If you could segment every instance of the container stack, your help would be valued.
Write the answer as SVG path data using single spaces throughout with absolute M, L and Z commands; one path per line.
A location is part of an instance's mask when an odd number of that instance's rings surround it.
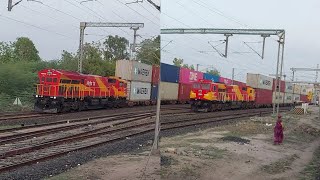
M 293 103 L 293 84 L 290 82 L 285 82 L 284 98 L 284 103 L 287 104 Z
M 232 85 L 232 80 L 227 78 L 221 77 L 219 77 L 219 82 L 222 83 L 223 83 L 227 85 Z
M 183 104 L 189 101 L 190 97 L 190 90 L 191 92 L 192 83 L 196 82 L 200 79 L 203 79 L 203 75 L 204 76 L 202 72 L 200 72 L 188 69 L 189 68 L 180 68 L 179 85 L 178 97 L 178 101 Z
M 178 101 L 179 81 L 180 68 L 179 67 L 163 63 L 161 63 L 161 69 L 160 67 L 161 75 L 161 82 L 160 91 L 161 101 L 163 102 L 167 102 L 174 103 Z
M 215 83 L 219 82 L 219 78 L 221 77 L 218 76 L 206 73 L 203 74 L 203 79 L 207 80 L 211 80 L 213 82 L 217 82 Z
M 272 94 L 273 84 L 273 79 L 270 77 L 258 74 L 254 74 L 248 73 L 247 75 L 247 79 L 246 84 L 251 87 L 254 88 L 255 88 L 256 96 L 255 95 L 256 105 L 259 107 L 269 106 L 272 104 L 272 100 L 273 92 Z
M 128 81 L 127 88 L 127 100 L 129 101 L 129 105 L 140 104 L 144 104 L 149 105 L 150 103 L 151 92 L 152 70 L 152 66 L 135 61 L 125 60 L 118 60 L 116 63 L 116 70 L 115 75 L 124 79 Z
M 301 85 L 295 84 L 293 86 L 293 94 L 294 98 L 293 101 L 297 103 L 301 101 L 300 99 L 301 97 Z
M 305 103 L 309 102 L 308 99 L 307 95 L 308 95 L 307 89 L 307 85 L 301 85 L 301 89 L 300 100 L 301 101 Z

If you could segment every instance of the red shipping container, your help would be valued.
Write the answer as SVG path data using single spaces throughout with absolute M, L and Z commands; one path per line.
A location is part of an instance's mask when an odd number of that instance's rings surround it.
M 203 79 L 203 73 L 201 72 L 196 71 L 188 69 L 189 68 L 180 68 L 180 72 L 179 83 L 188 84 L 190 84 L 194 82 L 198 82 L 199 79 Z
M 274 93 L 270 90 L 262 89 L 255 89 L 255 103 L 259 105 L 267 105 L 272 104 L 272 93 Z
M 308 95 L 300 95 L 300 101 L 301 101 L 305 103 L 309 102 L 307 96 Z
M 223 83 L 227 85 L 232 85 L 232 80 L 227 78 L 221 77 L 219 77 L 219 82 L 222 83 Z
M 189 101 L 190 99 L 190 93 L 192 85 L 190 84 L 179 83 L 179 87 L 178 100 L 181 101 Z
M 247 86 L 245 85 L 247 84 L 239 81 L 235 81 L 234 79 L 233 84 L 234 85 L 243 86 Z
M 284 92 L 285 90 L 285 81 L 281 81 L 280 90 L 280 92 Z M 276 87 L 277 87 L 276 83 L 276 79 L 273 79 L 273 85 L 272 89 L 274 92 Z
M 158 84 L 159 82 L 159 71 L 160 69 L 158 65 L 153 65 L 152 68 L 152 84 Z

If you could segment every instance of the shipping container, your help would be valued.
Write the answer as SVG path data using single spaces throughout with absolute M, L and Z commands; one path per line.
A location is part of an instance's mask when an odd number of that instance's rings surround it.
M 178 83 L 162 82 L 161 81 L 160 88 L 161 101 L 169 101 L 167 100 L 173 101 L 177 101 L 178 99 L 179 84 Z
M 285 93 L 284 103 L 290 104 L 288 103 L 293 103 L 293 98 L 294 98 L 292 93 Z
M 152 66 L 146 64 L 140 63 L 137 61 L 123 60 L 120 60 L 116 61 L 116 67 L 115 76 L 121 77 L 123 79 L 131 81 L 151 82 L 152 78 Z
M 161 70 L 161 81 L 163 82 L 167 82 L 178 83 L 179 81 L 180 68 L 176 66 L 171 65 L 163 63 L 161 63 L 160 72 Z
M 159 80 L 159 74 L 160 72 L 159 71 L 160 69 L 158 65 L 153 65 L 152 68 L 152 84 L 158 84 Z
M 294 86 L 293 90 L 293 93 L 296 94 L 301 94 L 301 85 L 294 84 L 293 88 Z
M 285 92 L 288 93 L 293 93 L 293 83 L 289 82 L 285 82 Z
M 258 105 L 271 105 L 272 103 L 272 90 L 262 89 L 255 89 L 255 103 Z
M 151 100 L 155 101 L 156 99 L 157 101 L 158 91 L 158 86 L 159 88 L 158 84 L 152 84 L 151 93 Z
M 191 84 L 187 84 L 179 83 L 179 87 L 178 100 L 181 102 L 185 102 L 190 100 L 190 93 L 192 85 Z
M 300 95 L 300 101 L 302 101 L 304 103 L 309 103 L 310 102 L 307 97 L 307 95 Z
M 234 79 L 233 84 L 233 85 L 237 85 L 242 87 L 247 85 L 246 84 L 246 83 L 238 81 L 235 81 Z
M 188 69 L 189 68 L 180 68 L 179 83 L 188 84 L 192 84 L 194 82 L 198 82 L 199 79 L 203 79 L 203 73 L 201 72 L 196 71 Z
M 307 85 L 301 85 L 301 93 L 299 94 L 303 95 L 307 95 L 308 94 L 307 89 Z
M 272 90 L 274 91 L 278 91 L 278 89 L 279 81 L 277 84 L 276 79 L 273 79 L 273 86 Z M 285 86 L 286 84 L 284 83 L 286 82 L 281 80 L 280 83 L 280 92 L 285 92 Z
M 247 77 L 246 84 L 251 87 L 253 88 L 260 89 L 272 90 L 273 84 L 273 78 L 266 76 L 258 74 L 255 74 L 247 73 Z
M 300 94 L 294 94 L 294 102 L 300 102 Z
M 232 85 L 232 80 L 227 78 L 221 77 L 219 77 L 219 82 L 222 83 L 223 83 L 227 85 Z
M 203 76 L 204 79 L 208 80 L 212 80 L 212 82 L 219 82 L 219 78 L 221 77 L 218 76 L 206 73 L 204 73 Z
M 128 97 L 126 98 L 130 101 L 141 101 L 150 100 L 151 94 L 151 83 L 145 82 L 132 81 L 128 81 L 127 86 L 127 91 Z
M 284 93 L 283 92 L 277 93 L 279 92 L 273 92 L 272 97 L 272 103 L 276 103 L 283 104 L 284 102 Z

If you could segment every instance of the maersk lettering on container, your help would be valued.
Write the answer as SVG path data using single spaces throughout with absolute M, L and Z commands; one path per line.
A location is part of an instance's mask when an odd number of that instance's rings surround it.
M 200 79 L 203 79 L 203 73 L 201 72 L 196 71 L 188 69 L 189 68 L 180 68 L 180 72 L 179 83 L 192 84 L 190 83 L 196 82 Z
M 259 74 L 254 74 L 248 73 L 247 76 L 247 80 L 246 84 L 249 86 L 251 86 L 253 88 L 261 89 L 272 90 L 273 88 L 273 78 Z
M 138 61 L 122 60 L 118 60 L 116 63 L 116 76 L 120 77 L 123 79 L 131 81 L 150 82 L 151 82 L 152 76 L 152 66 L 142 63 L 136 62 Z

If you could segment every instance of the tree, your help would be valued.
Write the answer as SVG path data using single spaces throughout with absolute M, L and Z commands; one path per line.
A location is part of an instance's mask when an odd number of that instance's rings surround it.
M 60 68 L 65 70 L 76 71 L 78 67 L 77 68 L 78 60 L 75 55 L 67 51 L 63 50 L 61 57 L 62 58 L 58 61 L 59 67 Z
M 220 72 L 216 69 L 212 69 L 214 70 L 207 70 L 207 73 L 210 74 L 218 76 L 220 76 Z
M 173 63 L 175 66 L 182 67 L 183 65 L 183 59 L 179 58 L 174 58 Z
M 129 53 L 127 52 L 127 48 L 129 44 L 129 42 L 126 38 L 122 37 L 120 37 L 116 35 L 115 37 L 113 36 L 108 36 L 108 37 L 103 44 L 104 44 L 104 58 L 107 60 L 111 60 L 126 59 L 129 57 Z
M 143 63 L 152 65 L 155 64 L 160 64 L 160 36 L 155 37 L 157 38 L 152 39 L 148 39 L 144 40 L 141 44 L 141 47 L 137 54 L 137 59 L 141 61 Z
M 4 63 L 13 62 L 14 60 L 14 50 L 13 43 L 9 42 L 9 43 L 4 42 L 0 42 L 0 63 Z
M 25 37 L 19 37 L 16 42 L 13 43 L 14 48 L 14 52 L 16 60 L 17 61 L 37 62 L 41 61 L 41 57 L 40 59 L 38 52 L 39 53 L 34 44 L 29 38 Z

